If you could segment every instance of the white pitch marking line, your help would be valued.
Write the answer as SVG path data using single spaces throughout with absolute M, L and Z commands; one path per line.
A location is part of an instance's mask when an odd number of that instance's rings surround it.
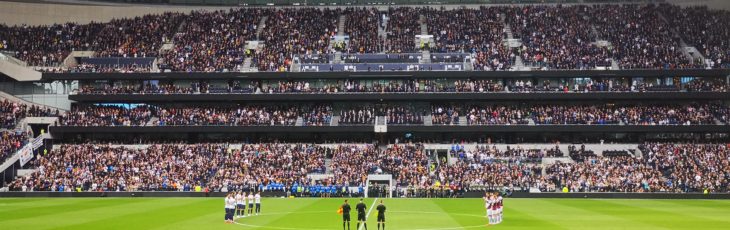
M 374 206 L 375 205 L 378 198 L 375 198 L 369 209 L 365 219 L 366 219 L 365 223 L 362 224 L 358 229 L 358 230 L 362 230 L 364 226 L 369 218 L 369 216 Z
M 326 230 L 328 229 L 305 228 L 298 228 L 282 227 L 268 226 L 256 225 L 241 223 L 237 221 L 233 223 L 240 226 L 258 228 L 272 229 L 287 230 Z M 452 227 L 434 228 L 427 228 L 405 229 L 408 230 L 455 230 L 462 229 L 483 228 L 485 225 L 475 225 L 471 226 Z M 316 211 L 312 212 L 278 212 L 262 214 L 259 216 L 276 215 L 289 214 L 298 213 L 296 214 L 328 213 L 328 211 Z M 440 214 L 444 212 L 431 212 L 409 211 L 388 211 L 394 213 L 402 213 L 425 214 Z M 478 215 L 459 213 L 450 213 L 456 215 L 478 217 L 482 217 L 484 216 Z

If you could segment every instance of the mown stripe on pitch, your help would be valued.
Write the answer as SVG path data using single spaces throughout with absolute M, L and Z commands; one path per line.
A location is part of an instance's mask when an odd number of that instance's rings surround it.
M 6 203 L 0 198 L 0 213 L 12 210 L 20 210 L 28 208 L 36 208 L 40 209 L 49 208 L 72 204 L 77 204 L 81 201 L 99 201 L 102 199 L 96 198 L 91 199 L 87 198 L 42 198 L 38 199 L 34 198 L 30 198 L 28 201 L 22 202 L 8 202 L 7 205 L 2 205 Z
M 224 213 L 222 208 L 220 208 L 222 202 L 217 202 L 220 200 L 216 198 L 214 212 L 211 212 L 210 208 L 210 200 L 202 200 L 199 202 L 190 203 L 185 205 L 176 207 L 178 211 L 176 214 L 168 216 L 165 214 L 158 215 L 159 217 L 157 221 L 153 221 L 155 224 L 151 226 L 145 226 L 141 228 L 134 228 L 137 229 L 180 229 L 180 227 L 185 226 L 183 222 L 202 216 L 207 216 L 208 225 L 197 229 L 220 229 L 218 226 L 223 225 L 223 215 Z M 216 215 L 211 215 L 213 213 Z M 232 227 L 234 226 L 228 225 Z M 173 217 L 175 218 L 168 218 Z
M 386 209 L 386 223 L 387 229 L 402 229 L 425 228 L 454 227 L 463 225 L 459 222 L 450 215 L 449 215 L 432 199 L 383 199 Z M 421 218 L 415 220 L 417 222 L 408 222 L 408 220 L 413 220 L 415 214 L 416 215 Z M 374 224 L 377 224 L 376 218 L 372 218 Z M 428 212 L 439 212 L 442 214 L 434 214 Z M 419 212 L 426 212 L 427 214 L 419 214 Z M 433 215 L 440 215 L 437 217 Z
M 296 227 L 302 224 L 301 221 L 297 221 L 302 217 L 296 214 L 297 211 L 308 211 L 321 209 L 325 207 L 332 211 L 333 215 L 336 215 L 335 211 L 336 209 L 327 203 L 332 200 L 320 198 L 295 198 L 293 199 L 280 199 L 262 200 L 262 213 L 285 212 L 293 212 L 290 214 L 274 216 L 274 218 L 269 217 L 268 221 L 263 221 L 257 220 L 256 225 L 263 225 L 282 226 L 291 227 Z M 236 220 L 238 221 L 247 222 L 247 218 Z
M 26 206 L 22 208 L 9 208 L 0 210 L 0 223 L 13 220 L 29 219 L 38 220 L 39 217 L 62 214 L 69 212 L 81 211 L 95 209 L 103 207 L 114 207 L 126 204 L 124 203 L 113 200 L 109 200 L 101 198 L 89 199 L 84 199 L 60 200 L 56 198 L 54 199 L 47 199 L 45 204 L 36 206 Z M 127 203 L 135 203 L 141 201 L 130 201 Z
M 708 218 L 707 215 L 714 215 L 718 212 L 704 212 L 700 213 L 685 205 L 681 205 L 665 206 L 660 208 L 654 205 L 660 205 L 665 203 L 658 203 L 653 200 L 634 200 L 628 201 L 606 200 L 602 200 L 599 202 L 609 203 L 627 210 L 635 210 L 638 212 L 649 213 L 653 214 L 641 219 L 661 226 L 664 226 L 674 228 L 684 226 L 685 229 L 694 228 L 701 226 L 707 226 L 711 228 L 716 227 L 725 227 L 730 226 L 730 218 L 726 218 L 730 215 L 726 215 L 720 220 L 713 218 Z
M 580 223 L 579 229 L 605 228 L 612 229 L 664 229 L 666 228 L 654 225 L 632 218 L 628 218 L 619 214 L 624 210 L 607 210 L 607 208 L 612 208 L 612 206 L 598 203 L 596 199 L 574 199 L 532 199 L 530 203 L 534 206 L 540 206 L 546 208 L 545 211 L 551 213 L 557 224 L 564 225 L 576 225 Z
M 2 206 L 4 204 L 12 204 L 27 203 L 40 202 L 38 201 L 48 200 L 48 198 L 0 198 L 0 206 Z
M 471 226 L 479 224 L 488 224 L 488 218 L 482 218 L 468 217 L 453 215 L 456 213 L 460 213 L 462 214 L 467 213 L 477 215 L 485 215 L 484 201 L 481 199 L 470 199 L 466 198 L 464 199 L 431 199 L 432 203 L 436 204 L 440 211 L 450 216 L 452 220 L 460 226 Z
M 542 230 L 547 229 L 569 229 L 553 221 L 546 219 L 537 215 L 530 214 L 519 210 L 526 210 L 530 208 L 526 207 L 516 207 L 504 205 L 506 206 L 503 209 L 504 214 L 503 217 L 503 222 L 495 226 L 495 228 L 510 227 L 517 228 L 540 229 Z
M 655 201 L 664 203 L 668 203 L 678 205 L 688 206 L 700 208 L 704 208 L 713 209 L 719 211 L 726 211 L 730 210 L 730 200 L 720 200 L 712 199 L 714 200 L 706 199 L 658 199 L 653 201 Z
M 514 199 L 506 198 L 504 201 L 503 222 L 496 226 L 499 228 L 506 227 L 534 229 L 572 229 L 565 225 L 563 218 L 564 216 L 558 213 L 562 211 L 554 206 L 541 203 L 539 199 Z
M 93 229 L 97 228 L 110 229 L 149 229 L 164 225 L 198 215 L 205 210 L 198 208 L 208 200 L 204 199 L 184 199 L 166 198 L 168 199 L 151 200 L 155 202 L 142 203 L 147 207 L 119 207 L 122 208 L 133 208 L 132 212 L 125 215 L 114 215 L 110 217 L 102 218 L 97 218 L 77 224 L 63 226 L 56 229 Z M 117 212 L 120 210 L 110 210 L 110 212 Z

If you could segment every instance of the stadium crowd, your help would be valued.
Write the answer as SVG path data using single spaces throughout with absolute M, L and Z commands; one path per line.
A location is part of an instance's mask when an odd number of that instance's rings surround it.
M 667 20 L 670 25 L 678 31 L 681 31 L 679 41 L 683 41 L 690 45 L 695 47 L 709 62 L 710 68 L 730 68 L 730 44 L 726 39 L 730 34 L 730 26 L 723 22 L 730 20 L 730 12 L 722 10 L 709 9 L 705 6 L 681 7 L 667 4 L 663 4 L 658 7 L 662 14 Z
M 529 66 L 544 69 L 592 69 L 611 65 L 611 60 L 616 61 L 621 69 L 672 69 L 705 68 L 704 60 L 689 57 L 681 50 L 685 44 L 696 47 L 707 60 L 710 68 L 728 68 L 729 44 L 725 41 L 730 27 L 722 23 L 730 17 L 728 11 L 708 9 L 704 7 L 682 7 L 664 4 L 624 5 L 603 4 L 587 6 L 530 6 L 462 8 L 448 10 L 425 7 L 397 7 L 382 11 L 371 8 L 324 9 L 312 8 L 287 8 L 275 9 L 243 8 L 214 11 L 193 11 L 188 14 L 168 13 L 84 24 L 69 23 L 39 26 L 20 25 L 16 26 L 0 25 L 0 48 L 32 66 L 47 66 L 58 67 L 72 51 L 96 51 L 94 57 L 159 57 L 159 69 L 184 72 L 212 72 L 239 71 L 251 66 L 242 66 L 247 57 L 253 58 L 251 64 L 261 71 L 287 71 L 294 57 L 302 55 L 319 56 L 341 51 L 348 53 L 413 53 L 423 49 L 437 53 L 462 52 L 471 55 L 475 70 L 509 70 L 518 56 Z M 142 72 L 152 70 L 147 66 L 95 66 L 83 65 L 79 67 L 50 68 L 50 71 L 79 72 Z M 332 37 L 337 34 L 337 25 L 341 15 L 346 17 L 343 34 L 350 37 L 349 45 L 329 43 Z M 434 44 L 416 42 L 416 35 L 421 35 L 421 24 L 426 25 L 426 33 L 433 36 Z M 522 45 L 513 49 L 504 44 L 508 33 L 506 25 Z M 246 41 L 259 40 L 264 44 L 257 50 L 246 50 Z M 161 49 L 166 42 L 171 48 Z
M 227 155 L 221 157 L 220 164 L 209 183 L 213 191 L 238 191 L 243 190 L 250 191 L 255 190 L 259 191 L 264 188 L 283 190 L 283 186 L 290 187 L 294 185 L 304 186 L 315 184 L 307 178 L 307 174 L 314 173 L 324 174 L 326 170 L 324 160 L 327 149 L 323 147 L 309 144 L 285 144 L 268 143 L 264 144 L 243 144 L 240 149 L 231 149 Z
M 551 192 L 567 189 L 572 192 L 700 192 L 706 189 L 716 192 L 730 192 L 730 150 L 726 144 L 684 144 L 644 143 L 639 146 L 642 156 L 638 157 L 628 154 L 593 156 L 573 161 L 560 161 L 546 165 L 543 175 L 542 156 L 563 156 L 559 148 L 531 149 L 513 145 L 500 150 L 496 146 L 478 145 L 466 150 L 463 144 L 453 145 L 450 151 L 451 160 L 430 158 L 421 143 L 395 144 L 383 149 L 371 144 L 330 144 L 324 145 L 281 143 L 263 143 L 259 144 L 156 144 L 139 147 L 126 147 L 101 144 L 65 144 L 57 146 L 48 154 L 42 155 L 31 163 L 39 169 L 30 175 L 19 178 L 9 185 L 12 191 L 190 191 L 199 186 L 215 191 L 254 190 L 293 191 L 311 195 L 344 194 L 348 187 L 366 187 L 367 174 L 393 174 L 397 194 L 426 196 L 428 190 L 440 189 L 452 194 L 457 191 L 478 191 L 504 188 L 523 191 L 533 188 Z M 307 176 L 332 172 L 333 177 L 315 180 Z M 325 164 L 326 159 L 331 159 L 331 164 Z
M 5 99 L 0 102 L 0 128 L 7 129 L 11 129 L 16 126 L 17 122 L 21 119 L 25 117 L 27 114 L 26 104 L 14 103 Z
M 30 26 L 26 25 L 12 26 L 0 24 L 0 40 L 3 41 L 0 49 L 14 52 L 15 57 L 32 66 L 59 66 L 71 51 L 83 51 L 87 50 L 96 51 L 96 56 L 101 57 L 155 57 L 163 42 L 170 39 L 178 26 L 186 17 L 178 13 L 166 13 L 157 15 L 147 15 L 140 17 L 121 19 L 114 19 L 105 23 L 94 22 L 87 24 L 67 23 L 42 26 Z
M 423 124 L 423 117 L 421 113 L 415 108 L 407 106 L 388 106 L 383 108 L 380 108 L 378 112 L 381 116 L 385 116 L 386 121 L 387 119 L 387 124 Z
M 82 105 L 78 106 L 74 106 L 70 111 L 65 114 L 61 115 L 59 120 L 60 125 L 69 126 L 142 126 L 149 122 L 153 114 L 153 110 L 148 106 L 141 106 L 133 108 L 126 108 L 119 106 L 101 106 Z
M 478 9 L 471 9 L 463 8 L 450 10 L 430 8 L 425 8 L 422 13 L 426 19 L 429 34 L 434 36 L 435 42 L 435 47 L 431 47 L 431 50 L 437 53 L 464 52 L 470 52 L 482 51 L 493 46 L 502 46 L 503 29 L 503 25 L 500 19 L 500 14 L 501 8 L 491 7 L 481 7 Z
M 339 124 L 373 124 L 375 119 L 375 114 L 374 109 L 367 107 L 362 107 L 360 108 L 346 108 L 341 110 L 340 113 Z
M 416 51 L 415 35 L 420 34 L 420 8 L 399 7 L 397 8 L 389 8 L 387 13 L 388 17 L 386 28 L 387 28 L 386 35 L 386 39 L 383 44 L 383 50 L 387 53 L 411 53 Z
M 296 122 L 301 113 L 297 107 L 279 106 L 250 105 L 245 106 L 223 107 L 201 106 L 171 107 L 163 107 L 157 108 L 156 116 L 160 119 L 152 125 L 165 126 L 193 125 L 216 126 L 223 125 L 242 126 L 253 125 L 276 126 L 293 126 Z M 318 110 L 315 109 L 309 114 L 314 113 L 310 118 L 320 115 Z M 309 122 L 322 122 L 317 120 L 306 121 Z
M 594 44 L 595 36 L 591 32 L 591 24 L 587 19 L 592 15 L 588 6 L 560 6 L 556 7 L 542 6 L 527 6 L 516 8 L 509 8 L 505 17 L 515 34 L 521 38 L 522 44 L 518 51 L 525 62 L 531 65 L 549 69 L 594 69 L 599 66 L 610 66 L 610 50 L 605 47 L 600 47 Z
M 378 31 L 382 24 L 380 12 L 374 8 L 365 9 L 355 8 L 347 8 L 343 13 L 347 18 L 345 22 L 345 34 L 349 35 L 350 38 L 347 53 L 377 53 L 381 51 L 382 40 L 378 34 Z
M 713 192 L 730 192 L 730 174 L 727 174 L 730 163 L 730 152 L 727 144 L 684 144 L 644 143 L 638 147 L 642 152 L 642 157 L 626 156 L 607 156 L 599 157 L 594 155 L 578 159 L 576 163 L 558 162 L 546 168 L 546 175 L 540 183 L 540 189 L 549 191 L 566 187 L 571 191 L 580 192 L 702 192 L 706 189 Z
M 14 154 L 18 150 L 26 144 L 28 143 L 29 139 L 28 135 L 22 132 L 6 131 L 2 131 L 0 134 L 0 162 L 5 162 L 6 159 Z
M 294 55 L 303 54 L 320 54 L 330 52 L 330 38 L 336 34 L 337 23 L 341 10 L 324 9 L 316 8 L 305 8 L 299 9 L 289 8 L 285 8 L 276 11 L 269 15 L 266 22 L 266 26 L 259 37 L 265 44 L 263 50 L 258 51 L 255 60 L 260 71 L 287 71 Z
M 424 124 L 424 114 L 429 113 L 416 105 L 387 105 L 374 107 L 370 105 L 336 108 L 331 104 L 324 103 L 311 105 L 245 105 L 197 106 L 192 105 L 178 106 L 161 105 L 157 106 L 139 105 L 132 105 L 128 108 L 117 106 L 76 105 L 71 111 L 61 116 L 60 124 L 67 126 L 142 126 L 146 125 L 165 126 L 194 125 L 235 126 L 259 125 L 274 126 L 294 126 L 300 117 L 306 126 L 329 126 L 338 109 L 340 124 L 373 124 L 376 115 L 383 116 L 387 124 L 400 125 L 415 125 Z M 694 125 L 713 125 L 719 122 L 727 124 L 730 113 L 730 109 L 725 105 L 713 103 L 692 103 L 688 104 L 630 104 L 626 105 L 614 104 L 592 105 L 528 104 L 506 105 L 493 104 L 449 105 L 431 104 L 431 122 L 437 125 L 458 125 L 462 116 L 466 119 L 466 125 L 567 125 Z
M 475 146 L 474 149 L 467 149 L 462 145 L 457 144 L 452 146 L 449 153 L 456 162 L 449 164 L 443 158 L 440 165 L 434 168 L 434 173 L 436 181 L 443 185 L 466 189 L 467 191 L 474 190 L 480 191 L 487 190 L 492 190 L 507 187 L 513 190 L 518 190 L 523 191 L 528 190 L 535 182 L 542 172 L 542 168 L 539 164 L 542 158 L 548 150 L 529 149 L 525 149 L 519 146 L 515 147 L 507 146 L 507 149 L 503 150 L 498 149 L 494 146 L 480 145 Z
M 46 108 L 35 105 L 28 105 L 23 103 L 13 102 L 3 98 L 0 102 L 0 129 L 13 129 L 21 119 L 28 117 L 51 117 L 58 116 L 59 112 L 57 109 L 53 110 L 49 108 Z
M 614 47 L 612 58 L 618 62 L 621 69 L 673 69 L 704 68 L 704 64 L 696 60 L 691 60 L 682 53 L 680 44 L 675 39 L 677 35 L 672 33 L 669 24 L 663 20 L 656 5 L 606 5 L 604 6 L 593 6 L 591 20 L 596 29 L 598 38 L 608 40 Z
M 727 92 L 728 88 L 724 81 L 720 79 L 704 78 L 696 78 L 685 83 L 677 84 L 658 84 L 651 80 L 631 82 L 611 79 L 600 79 L 580 81 L 569 79 L 536 81 L 525 79 L 496 79 L 492 80 L 460 79 L 449 80 L 437 79 L 416 79 L 362 80 L 346 79 L 327 81 L 290 80 L 212 81 L 162 81 L 153 84 L 149 81 L 116 81 L 112 83 L 81 83 L 76 94 L 99 94 L 103 95 L 122 94 L 277 94 L 296 93 L 300 94 L 371 93 L 540 93 L 544 92 L 559 93 L 633 92 Z
M 659 105 L 613 105 L 607 104 L 605 105 L 478 105 L 469 107 L 464 113 L 469 125 L 494 125 L 527 124 L 533 123 L 539 125 L 562 124 L 591 124 L 595 125 L 610 124 L 647 125 L 681 125 L 716 124 L 715 119 L 725 120 L 728 116 L 726 106 L 714 104 Z
M 344 184 L 350 186 L 362 186 L 366 184 L 367 178 L 367 174 L 372 173 L 376 173 L 379 168 L 377 167 L 378 163 L 377 154 L 378 150 L 376 146 L 368 144 L 361 145 L 342 145 L 332 148 L 331 157 L 332 155 L 331 168 L 334 177 L 333 180 L 336 184 Z
M 246 57 L 246 41 L 256 40 L 256 31 L 262 17 L 273 14 L 271 10 L 265 9 L 254 9 L 240 8 L 238 9 L 222 10 L 209 12 L 205 11 L 193 11 L 178 30 L 173 39 L 175 46 L 170 50 L 162 54 L 161 58 L 165 61 L 160 64 L 161 69 L 168 69 L 179 72 L 227 72 L 238 71 Z

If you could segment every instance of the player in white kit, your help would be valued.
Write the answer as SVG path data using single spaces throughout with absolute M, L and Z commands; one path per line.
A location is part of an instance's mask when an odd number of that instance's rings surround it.
M 252 191 L 248 196 L 248 214 L 250 217 L 253 213 L 254 203 L 254 195 Z
M 238 192 L 235 197 L 236 203 L 236 217 L 239 218 L 245 215 L 245 194 L 241 193 L 243 192 Z
M 256 215 L 259 215 L 260 213 L 261 203 L 261 199 L 260 192 L 257 192 L 255 196 L 255 211 Z
M 233 223 L 233 219 L 235 208 L 235 196 L 232 194 L 228 194 L 226 198 L 225 198 L 226 218 L 226 223 Z

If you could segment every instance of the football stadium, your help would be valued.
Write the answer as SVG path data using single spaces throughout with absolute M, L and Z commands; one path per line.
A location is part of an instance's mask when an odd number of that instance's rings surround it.
M 730 0 L 635 0 L 127 0 L 0 0 L 0 229 L 174 229 L 355 230 L 564 229 L 729 229 L 730 209 Z

